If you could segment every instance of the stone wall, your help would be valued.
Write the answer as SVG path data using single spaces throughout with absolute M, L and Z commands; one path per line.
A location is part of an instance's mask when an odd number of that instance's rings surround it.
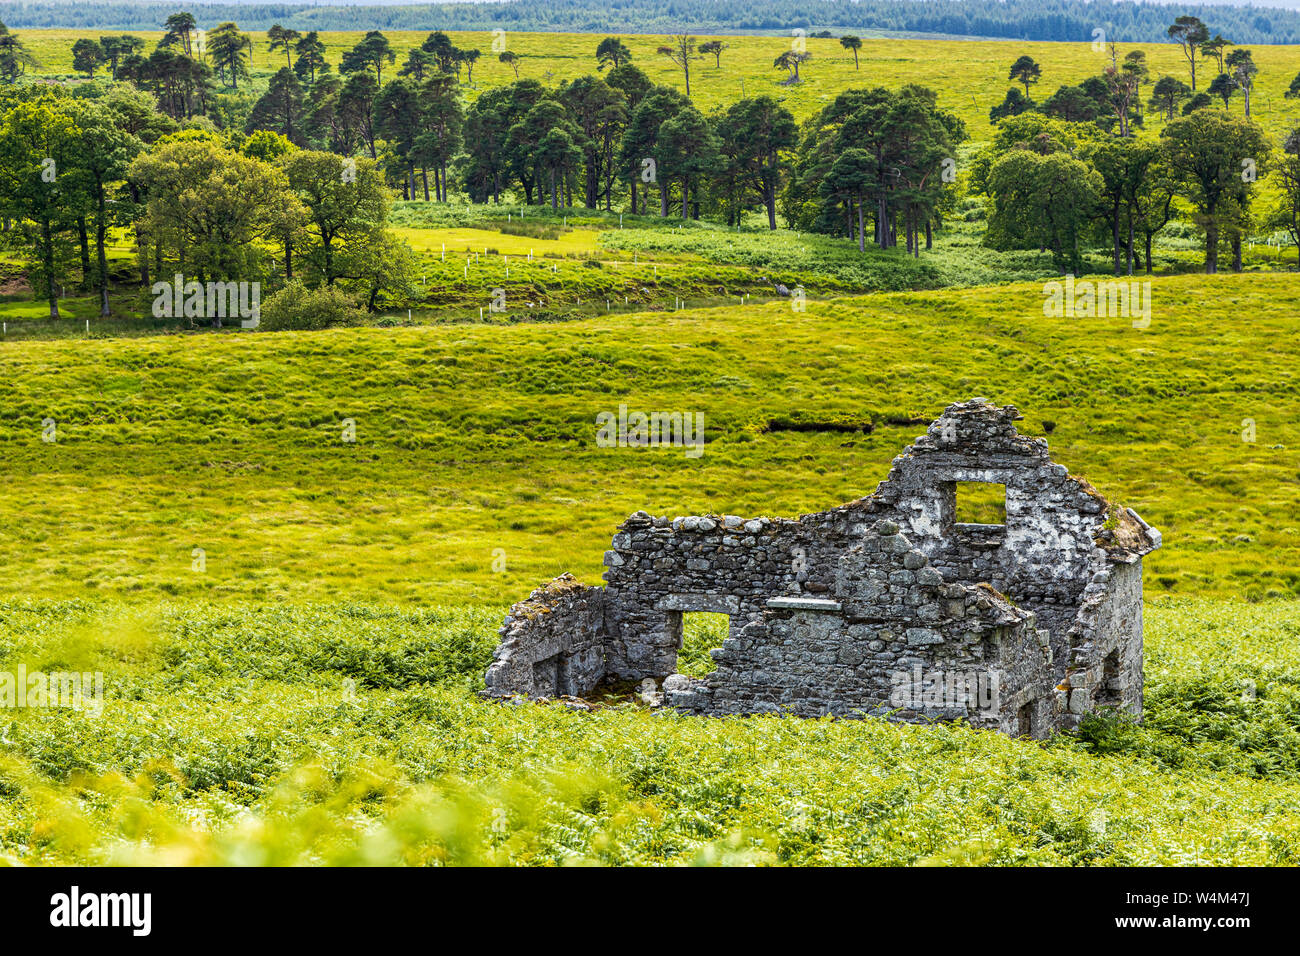
M 521 694 L 536 697 L 583 696 L 591 693 L 605 677 L 605 668 L 604 588 L 582 586 L 572 575 L 565 574 L 530 594 L 528 600 L 513 605 L 499 632 L 502 639 L 495 651 L 485 679 L 487 692 L 494 696 Z
M 1034 614 L 1016 608 L 987 586 L 947 582 L 892 521 L 882 520 L 839 560 L 834 598 L 772 598 L 759 619 L 746 623 L 713 654 L 718 669 L 700 681 L 674 676 L 664 683 L 667 704 L 705 715 L 788 712 L 800 716 L 886 716 L 905 721 L 963 718 L 978 727 L 1018 732 L 1021 715 L 1033 715 L 1024 731 L 1037 735 L 1046 731 L 1052 681 L 1047 634 L 1036 629 Z
M 502 654 L 490 672 L 489 691 L 546 695 L 552 684 L 573 694 L 606 678 L 665 681 L 665 696 L 676 706 L 702 713 L 746 713 L 785 709 L 800 714 L 894 713 L 902 719 L 922 719 L 928 709 L 890 707 L 890 676 L 919 666 L 925 672 L 984 670 L 1001 681 L 998 707 L 964 715 L 977 725 L 1033 734 L 1074 723 L 1084 708 L 1113 705 L 1141 713 L 1141 557 L 1160 545 L 1159 534 L 1130 510 L 1112 508 L 1092 487 L 1050 459 L 1045 441 L 1017 433 L 1018 410 L 978 400 L 953 405 L 897 458 L 873 495 L 797 519 L 714 515 L 667 518 L 636 511 L 618 528 L 606 555 L 603 591 L 563 578 L 510 611 Z M 714 674 L 701 683 L 676 675 L 683 612 L 725 612 L 732 622 Z M 1005 521 L 993 525 L 957 522 L 957 486 L 967 481 L 1005 486 Z

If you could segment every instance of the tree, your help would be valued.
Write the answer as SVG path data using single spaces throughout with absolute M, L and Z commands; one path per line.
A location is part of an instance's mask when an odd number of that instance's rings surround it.
M 852 35 L 845 35 L 840 38 L 840 42 L 842 47 L 853 52 L 855 65 L 855 71 L 859 70 L 859 52 L 863 45 L 862 41 L 859 37 Z
M 86 38 L 76 40 L 72 48 L 73 62 L 73 71 L 85 73 L 90 79 L 106 59 L 104 49 L 97 41 Z
M 69 175 L 78 149 L 78 131 L 73 118 L 63 104 L 43 99 L 16 103 L 0 115 L 0 216 L 32 223 L 32 229 L 22 231 L 25 242 L 32 248 L 36 262 L 32 283 L 43 295 L 48 304 L 50 318 L 59 319 L 58 294 L 59 281 L 66 269 L 66 257 L 61 234 L 68 221 L 69 214 L 81 206 L 77 178 Z
M 15 83 L 17 79 L 25 74 L 27 68 L 36 68 L 40 64 L 15 34 L 9 32 L 2 22 L 0 24 L 0 78 L 9 83 Z
M 1114 275 L 1133 274 L 1136 231 L 1138 227 L 1138 199 L 1149 191 L 1153 174 L 1160 157 L 1159 144 L 1149 141 L 1140 142 L 1130 139 L 1112 139 L 1098 144 L 1090 150 L 1087 158 L 1100 176 L 1099 203 L 1111 235 Z
M 1202 57 L 1214 60 L 1217 64 L 1219 75 L 1225 72 L 1224 60 L 1226 48 L 1232 44 L 1220 34 L 1216 34 L 1212 39 L 1208 39 L 1200 44 L 1199 50 Z
M 1231 74 L 1224 73 L 1216 76 L 1208 88 L 1208 95 L 1213 96 L 1218 96 L 1223 102 L 1225 110 L 1230 105 L 1229 101 L 1233 94 L 1237 92 L 1238 86 Z
M 155 93 L 164 112 L 179 120 L 189 119 L 205 110 L 211 91 L 212 71 L 205 63 L 161 46 L 146 59 L 134 57 L 122 62 L 123 75 L 141 88 Z
M 790 74 L 782 84 L 791 85 L 801 83 L 800 66 L 811 58 L 811 53 L 790 49 L 785 51 L 774 60 L 773 66 L 786 69 Z
M 457 50 L 446 33 L 439 31 L 435 31 L 426 38 L 421 47 L 423 51 L 433 56 L 439 70 L 449 74 L 455 72 L 457 55 Z
M 1029 55 L 1022 55 L 1014 62 L 1009 71 L 1008 79 L 1019 81 L 1025 88 L 1025 100 L 1031 103 L 1030 90 L 1031 84 L 1038 82 L 1041 76 L 1041 68 Z
M 115 82 L 118 78 L 119 63 L 126 58 L 137 53 L 144 48 L 144 41 L 137 37 L 129 35 L 115 35 L 99 37 L 99 43 L 110 69 L 110 75 Z
M 1199 92 L 1192 95 L 1190 99 L 1184 104 L 1180 114 L 1186 116 L 1196 111 L 1213 105 L 1213 98 L 1205 92 Z
M 448 201 L 448 165 L 461 149 L 464 117 L 454 82 L 443 74 L 431 78 L 421 87 L 420 130 L 414 145 L 414 159 L 421 167 L 426 202 L 428 199 L 428 169 L 432 167 L 435 173 L 436 200 L 443 202 Z
M 1266 137 L 1250 120 L 1238 119 L 1218 110 L 1198 110 L 1169 124 L 1162 132 L 1165 160 L 1181 195 L 1197 209 L 1196 222 L 1206 236 L 1205 272 L 1217 273 L 1219 235 L 1224 222 L 1225 205 L 1230 205 L 1242 181 L 1243 169 L 1263 167 L 1268 149 Z
M 352 74 L 373 70 L 375 74 L 376 85 L 382 86 L 382 71 L 384 62 L 395 63 L 396 55 L 386 37 L 380 31 L 372 30 L 367 33 L 360 42 L 345 53 L 340 64 L 340 72 Z
M 1008 89 L 1003 102 L 990 109 L 990 121 L 996 123 L 1005 118 L 1019 115 L 1033 108 L 1032 102 L 1015 87 Z
M 637 184 L 644 176 L 647 194 L 651 185 L 658 188 L 660 195 L 660 215 L 665 218 L 668 213 L 668 178 L 657 174 L 663 164 L 662 145 L 660 141 L 661 126 L 689 103 L 679 91 L 666 87 L 659 87 L 646 95 L 631 114 L 619 151 L 619 165 L 629 177 L 633 214 L 637 213 Z
M 219 25 L 208 33 L 207 50 L 223 83 L 227 82 L 234 89 L 238 88 L 239 77 L 249 78 L 248 62 L 253 46 L 251 36 L 240 31 L 235 23 L 227 22 Z
M 1012 149 L 996 161 L 989 172 L 988 187 L 993 204 L 985 241 L 996 248 L 1039 248 L 1049 250 L 1057 268 L 1076 274 L 1082 271 L 1080 240 L 1097 201 L 1100 185 L 1098 174 L 1081 161 L 1062 152 L 1040 155 L 1029 150 Z
M 606 79 L 610 87 L 620 90 L 625 99 L 629 115 L 655 86 L 642 70 L 629 63 L 624 64 L 611 70 Z
M 516 111 L 520 104 L 512 87 L 495 87 L 485 91 L 467 108 L 464 126 L 464 139 L 467 154 L 462 165 L 462 177 L 472 200 L 478 202 L 494 201 L 499 203 L 505 177 L 509 171 L 508 154 L 508 135 L 511 128 L 521 117 Z
M 776 230 L 776 199 L 781 183 L 782 172 L 787 166 L 782 154 L 798 146 L 798 130 L 793 115 L 772 97 L 761 96 L 756 98 L 740 100 L 729 108 L 718 123 L 719 148 L 740 181 L 756 194 L 766 209 L 770 230 Z
M 1151 108 L 1163 114 L 1167 121 L 1172 121 L 1180 103 L 1190 97 L 1191 91 L 1187 84 L 1171 76 L 1162 76 L 1153 87 L 1153 92 L 1148 104 Z
M 694 37 L 686 34 L 677 34 L 670 37 L 671 43 L 657 48 L 657 53 L 666 57 L 684 72 L 686 97 L 690 99 L 690 63 L 694 60 L 703 59 L 696 51 L 696 41 Z
M 297 60 L 294 65 L 295 74 L 300 78 L 306 77 L 310 83 L 316 83 L 317 74 L 329 71 L 329 65 L 324 56 L 325 48 L 316 31 L 311 31 L 301 38 L 296 45 Z
M 520 57 L 515 53 L 511 51 L 504 51 L 498 56 L 499 61 L 506 64 L 512 68 L 516 80 L 519 80 L 519 71 Z
M 1253 90 L 1254 79 L 1258 72 L 1258 68 L 1254 62 L 1250 50 L 1238 48 L 1230 52 L 1225 59 L 1228 72 L 1237 88 L 1241 90 L 1244 98 L 1244 112 L 1248 118 L 1251 114 L 1251 94 Z
M 420 89 L 413 80 L 404 77 L 392 81 L 378 93 L 374 106 L 374 121 L 375 131 L 386 140 L 396 160 L 401 163 L 404 173 L 403 179 L 405 198 L 414 200 L 415 142 L 422 129 L 422 110 Z
M 841 153 L 835 160 L 827 176 L 822 182 L 821 191 L 826 198 L 851 202 L 857 208 L 857 231 L 859 250 L 865 252 L 864 203 L 873 190 L 876 182 L 876 165 L 872 155 L 862 149 L 850 148 Z
M 265 163 L 230 151 L 205 138 L 171 141 L 135 158 L 127 174 L 142 185 L 147 196 L 145 220 L 140 224 L 150 235 L 172 236 L 187 268 L 193 270 L 199 281 L 246 281 L 259 274 L 262 255 L 261 242 L 277 242 L 283 234 L 287 217 L 303 212 L 282 170 Z
M 631 62 L 632 54 L 619 38 L 613 37 L 606 37 L 597 45 L 596 56 L 599 71 L 609 67 L 616 69 Z
M 1270 227 L 1284 229 L 1297 249 L 1297 265 L 1300 269 L 1300 128 L 1291 131 L 1283 142 L 1283 153 L 1275 169 L 1274 180 L 1276 199 L 1266 221 Z
M 1284 98 L 1290 99 L 1300 97 L 1300 74 L 1298 74 L 1291 82 L 1284 96 Z
M 339 92 L 339 120 L 349 134 L 367 146 L 372 159 L 377 159 L 375 139 L 374 116 L 375 100 L 379 92 L 377 80 L 367 72 L 360 72 L 350 75 Z
M 548 182 L 552 209 L 558 209 L 560 202 L 560 192 L 566 184 L 568 173 L 577 167 L 583 155 L 579 146 L 581 134 L 570 118 L 569 111 L 555 99 L 545 97 L 538 100 L 527 113 L 510 131 L 510 141 L 517 165 L 529 167 Z
M 1167 34 L 1172 41 L 1179 44 L 1189 64 L 1191 76 L 1191 90 L 1196 92 L 1196 57 L 1200 49 L 1209 39 L 1209 30 L 1199 18 L 1192 16 L 1179 16 L 1167 30 Z
M 303 117 L 303 93 L 297 78 L 289 68 L 283 67 L 269 81 L 267 92 L 256 102 L 246 122 L 245 132 L 250 133 L 259 130 L 266 130 L 281 134 L 298 148 L 306 145 Z
M 562 87 L 559 93 L 559 100 L 569 108 L 574 122 L 581 134 L 580 145 L 583 151 L 584 183 L 584 200 L 587 208 L 597 208 L 603 198 L 609 208 L 615 173 L 614 166 L 617 147 L 627 123 L 628 111 L 621 91 L 615 89 L 599 76 L 584 76 Z
M 421 81 L 438 69 L 438 61 L 434 54 L 419 48 L 409 50 L 407 59 L 399 72 L 399 76 L 410 76 Z
M 692 184 L 697 184 L 716 169 L 718 164 L 718 144 L 703 115 L 689 104 L 664 121 L 659 130 L 659 152 L 661 164 L 657 174 L 666 184 L 675 181 L 681 183 L 681 207 L 683 220 L 690 218 L 690 198 Z
M 1110 62 L 1103 71 L 1102 77 L 1107 93 L 1106 101 L 1118 124 L 1118 136 L 1129 137 L 1133 103 L 1140 102 L 1139 89 L 1141 73 L 1146 67 L 1139 61 L 1126 61 L 1122 67 L 1117 64 L 1117 51 L 1115 45 L 1110 44 Z
M 159 46 L 181 45 L 185 56 L 193 57 L 192 36 L 197 33 L 197 25 L 194 16 L 187 12 L 181 12 L 168 16 L 165 22 L 165 34 Z
M 1094 100 L 1076 86 L 1062 86 L 1043 103 L 1041 108 L 1043 113 L 1070 122 L 1091 122 L 1098 117 L 1098 107 Z
M 122 116 L 113 109 L 113 103 L 120 100 L 78 102 L 74 115 L 77 128 L 77 141 L 72 174 L 82 179 L 82 191 L 90 200 L 95 237 L 96 263 L 96 285 L 100 301 L 100 317 L 110 316 L 106 246 L 106 239 L 109 226 L 120 220 L 112 195 L 114 188 L 125 179 L 129 164 L 144 148 L 140 140 L 123 129 Z
M 481 51 L 475 48 L 461 51 L 461 59 L 465 63 L 467 70 L 467 83 L 473 85 L 473 70 L 475 65 L 481 56 Z
M 698 52 L 705 55 L 713 55 L 715 58 L 715 68 L 720 68 L 720 58 L 721 54 L 724 50 L 729 48 L 729 45 L 724 43 L 719 40 L 712 40 L 698 45 Z
M 292 69 L 291 52 L 303 37 L 298 31 L 275 24 L 267 32 L 269 52 L 273 53 L 278 50 L 283 50 L 286 57 L 286 66 Z

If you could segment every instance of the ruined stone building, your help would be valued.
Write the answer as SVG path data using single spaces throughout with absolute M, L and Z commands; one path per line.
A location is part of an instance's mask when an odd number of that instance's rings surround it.
M 795 519 L 733 516 L 652 517 L 641 510 L 624 521 L 605 556 L 605 587 L 584 586 L 566 574 L 511 608 L 485 682 L 490 695 L 585 696 L 605 682 L 654 680 L 666 706 L 707 715 L 785 713 L 803 716 L 880 717 L 907 721 L 964 718 L 974 726 L 1036 737 L 1076 726 L 1082 714 L 1106 706 L 1141 715 L 1143 686 L 1142 557 L 1160 546 L 1160 534 L 1131 510 L 1111 505 L 1086 482 L 1050 460 L 1046 441 L 1017 433 L 1018 410 L 977 399 L 953 405 L 895 460 L 887 477 L 869 497 Z M 717 668 L 700 680 L 676 673 L 684 612 L 719 612 L 729 617 L 728 638 L 711 653 Z M 974 482 L 1005 493 L 1005 519 L 995 524 L 959 523 L 958 498 Z

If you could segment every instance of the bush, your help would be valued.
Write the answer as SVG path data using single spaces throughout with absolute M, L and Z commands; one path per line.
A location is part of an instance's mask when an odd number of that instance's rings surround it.
M 299 280 L 291 280 L 286 286 L 269 297 L 261 306 L 261 328 L 269 331 L 321 329 L 358 320 L 362 315 L 353 298 L 336 287 L 324 286 L 317 289 L 309 289 Z

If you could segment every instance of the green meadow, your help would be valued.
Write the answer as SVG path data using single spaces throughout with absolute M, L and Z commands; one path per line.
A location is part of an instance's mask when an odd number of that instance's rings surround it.
M 789 301 L 511 321 L 220 335 L 208 332 L 10 341 L 0 344 L 0 568 L 0 659 L 5 669 L 102 671 L 106 683 L 102 714 L 30 707 L 0 715 L 0 859 L 15 863 L 1000 864 L 1293 864 L 1300 861 L 1300 632 L 1296 394 L 1295 282 L 1287 275 L 1156 277 L 1151 321 L 1045 318 L 1042 285 L 880 293 L 791 306 Z M 1024 432 L 1048 438 L 1055 457 L 1163 530 L 1166 545 L 1147 560 L 1146 721 L 1090 720 L 1079 736 L 1038 743 L 963 728 L 769 718 L 700 719 L 654 714 L 621 698 L 588 713 L 546 704 L 506 707 L 477 697 L 505 607 L 563 570 L 595 582 L 612 528 L 631 511 L 794 515 L 870 493 L 896 455 L 948 401 L 977 395 L 1020 406 Z M 701 412 L 708 446 L 698 459 L 671 448 L 596 448 L 595 415 L 619 408 Z M 701 674 L 721 633 L 688 632 L 679 668 Z
M 1058 276 L 1047 254 L 985 248 L 983 200 L 962 200 L 918 259 L 822 235 L 607 213 L 397 202 L 391 226 L 415 253 L 419 281 L 406 304 L 324 332 L 219 332 L 151 316 L 127 234 L 111 236 L 112 318 L 100 321 L 94 296 L 69 287 L 56 323 L 31 298 L 16 251 L 0 253 L 0 671 L 102 672 L 103 710 L 0 709 L 0 864 L 442 864 L 1293 865 L 1300 863 L 1300 367 L 1294 251 L 1249 237 L 1242 274 L 1201 275 L 1202 242 L 1187 222 L 1173 222 L 1157 240 L 1149 327 L 1128 319 L 1045 316 L 1043 283 Z M 1048 440 L 1054 458 L 1162 531 L 1165 545 L 1145 560 L 1145 720 L 1089 719 L 1079 734 L 1038 743 L 950 724 L 675 716 L 611 695 L 584 712 L 559 704 L 497 705 L 477 696 L 507 607 L 563 571 L 597 584 L 611 533 L 630 512 L 796 516 L 872 493 L 895 457 L 951 402 L 978 396 L 1022 409 L 1022 432 Z M 809 39 L 803 85 L 778 87 L 781 37 L 727 37 L 721 68 L 696 63 L 690 89 L 703 109 L 773 91 L 803 120 L 848 87 L 924 83 L 968 123 L 973 145 L 989 139 L 988 108 L 1003 98 L 1009 63 L 1026 52 L 1044 66 L 1036 100 L 1099 71 L 1104 58 L 1083 44 L 865 40 L 859 69 L 835 40 Z M 705 450 L 598 448 L 596 416 L 621 408 L 702 415 Z M 595 35 L 508 34 L 523 76 L 554 84 L 594 70 Z M 1281 95 L 1300 68 L 1300 47 L 1259 47 L 1254 116 L 1275 136 L 1296 126 L 1300 104 Z M 68 75 L 74 31 L 19 31 L 49 75 Z M 515 79 L 484 35 L 457 34 L 453 43 L 485 51 L 466 95 Z M 678 669 L 703 675 L 723 633 L 690 619 Z M 682 85 L 653 36 L 623 38 L 654 81 Z M 1153 77 L 1186 72 L 1177 47 L 1145 44 Z M 254 87 L 280 65 L 257 38 Z M 324 34 L 332 63 L 362 34 Z M 400 60 L 425 34 L 389 33 Z M 1105 250 L 1091 250 L 1086 272 L 1109 272 Z M 805 291 L 806 308 L 777 292 L 777 282 Z M 486 308 L 493 288 L 506 290 L 506 312 Z
M 3 465 L 0 593 L 87 597 L 505 603 L 564 570 L 595 580 L 611 529 L 631 511 L 794 515 L 871 493 L 891 460 L 948 402 L 980 395 L 1022 408 L 1026 433 L 1048 438 L 1056 458 L 1164 530 L 1166 546 L 1148 560 L 1148 594 L 1263 598 L 1293 596 L 1300 588 L 1297 368 L 1295 281 L 1284 275 L 1158 277 L 1152 282 L 1152 325 L 1136 330 L 1129 319 L 1045 318 L 1041 283 L 972 290 L 895 293 L 810 302 L 802 313 L 786 302 L 596 315 L 562 321 L 219 335 L 196 333 L 132 338 L 14 342 L 0 345 L 0 447 Z M 595 447 L 595 417 L 622 404 L 632 409 L 703 413 L 707 451 L 693 460 L 677 448 L 615 449 Z M 207 555 L 204 573 L 190 571 L 195 548 Z

